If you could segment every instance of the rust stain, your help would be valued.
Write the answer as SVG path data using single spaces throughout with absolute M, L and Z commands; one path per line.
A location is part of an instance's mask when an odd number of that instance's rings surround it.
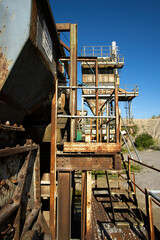
M 2 48 L 0 48 L 0 90 L 1 90 L 8 75 L 9 71 L 9 69 L 8 71 L 9 65 L 14 61 L 10 60 L 8 62 L 6 55 L 2 53 Z

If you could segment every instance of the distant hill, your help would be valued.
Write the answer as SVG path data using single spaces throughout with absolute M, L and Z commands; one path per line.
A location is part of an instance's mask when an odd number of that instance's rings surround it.
M 153 138 L 158 140 L 159 144 L 160 142 L 160 117 L 156 117 L 153 119 L 154 118 L 150 119 L 133 119 L 134 126 L 135 125 L 137 125 L 139 129 L 138 134 L 138 135 L 142 133 L 146 133 L 150 134 Z

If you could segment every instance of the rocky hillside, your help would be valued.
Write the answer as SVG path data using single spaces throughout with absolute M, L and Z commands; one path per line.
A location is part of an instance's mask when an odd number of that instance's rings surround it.
M 153 138 L 158 140 L 159 144 L 160 142 L 160 118 L 156 118 L 154 119 L 134 119 L 133 121 L 135 126 L 136 125 L 137 125 L 139 129 L 138 134 L 138 135 L 142 133 L 146 133 L 150 134 Z

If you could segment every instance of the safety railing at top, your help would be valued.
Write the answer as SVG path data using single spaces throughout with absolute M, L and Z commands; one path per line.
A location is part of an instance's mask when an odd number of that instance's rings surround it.
M 122 84 L 124 85 L 119 85 L 119 89 L 120 89 L 124 90 L 127 94 L 127 92 L 132 93 L 138 93 L 139 89 L 137 84 Z
M 124 162 L 128 163 L 128 175 L 130 179 L 134 186 L 134 191 L 136 195 L 136 188 L 138 188 L 144 195 L 145 193 L 146 209 L 147 220 L 148 230 L 148 237 L 150 240 L 154 240 L 156 239 L 155 236 L 154 226 L 153 217 L 152 204 L 152 200 L 159 208 L 160 206 L 160 197 L 157 196 L 157 194 L 160 194 L 160 190 L 150 190 L 147 188 L 146 187 L 144 191 L 140 186 L 138 186 L 135 182 L 135 175 L 133 172 L 133 180 L 131 180 L 131 161 L 132 161 L 148 168 L 160 173 L 160 169 L 156 168 L 152 166 L 150 166 L 142 162 L 136 160 L 129 156 L 128 157 L 128 161 L 123 160 L 125 161 Z
M 112 61 L 120 62 L 124 62 L 124 56 L 118 53 L 119 51 L 118 45 L 117 47 L 116 45 L 116 49 L 114 49 L 110 46 L 82 46 L 81 49 L 81 56 L 88 57 L 94 57 L 103 58 L 106 62 L 106 60 L 109 61 L 114 62 Z

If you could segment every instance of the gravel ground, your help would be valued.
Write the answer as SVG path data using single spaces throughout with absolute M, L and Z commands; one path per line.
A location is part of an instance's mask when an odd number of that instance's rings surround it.
M 138 184 L 143 190 L 146 188 L 150 189 L 151 190 L 160 190 L 160 173 L 144 166 L 141 166 L 141 170 L 140 172 L 135 174 L 135 178 L 136 184 Z M 156 151 L 149 150 L 145 151 L 139 152 L 140 157 L 143 163 L 144 163 L 153 167 L 160 169 L 160 151 Z M 152 204 L 153 208 L 153 217 L 154 223 L 159 230 L 160 230 L 160 207 L 156 206 L 153 202 Z M 143 212 L 145 213 L 145 198 L 143 193 L 137 189 L 137 192 L 136 190 L 139 205 Z M 125 154 L 124 153 L 124 158 L 127 159 L 127 155 Z M 133 158 L 136 159 L 135 155 L 133 153 Z M 160 194 L 156 196 L 159 196 L 160 198 Z

